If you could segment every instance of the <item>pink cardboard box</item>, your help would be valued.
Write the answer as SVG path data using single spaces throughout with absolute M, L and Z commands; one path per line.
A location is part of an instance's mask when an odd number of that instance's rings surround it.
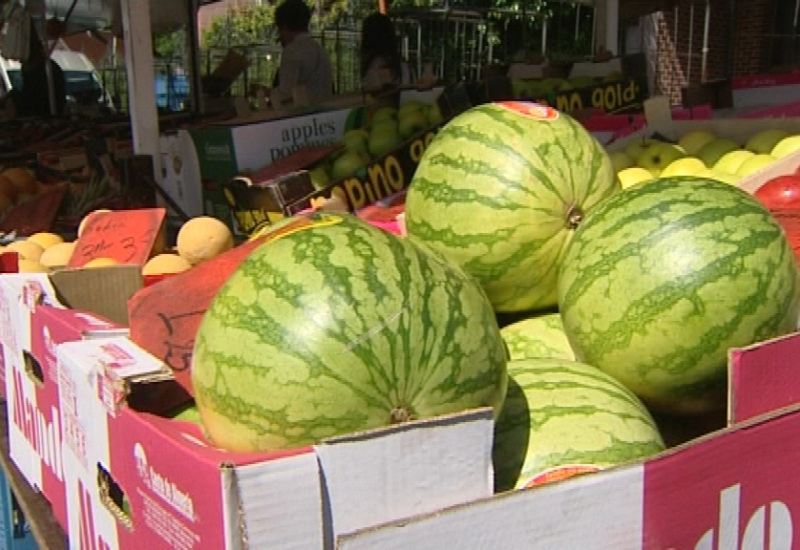
M 8 408 L 10 456 L 28 482 L 40 491 L 50 503 L 57 521 L 66 528 L 66 500 L 61 445 L 63 431 L 59 411 L 58 381 L 55 351 L 56 345 L 63 342 L 113 336 L 125 333 L 126 329 L 108 320 L 84 311 L 67 309 L 57 301 L 56 292 L 46 274 L 3 274 L 0 278 L 0 341 L 5 395 Z
M 62 447 L 68 502 L 70 544 L 71 548 L 160 549 L 302 549 L 331 548 L 336 535 L 485 496 L 492 493 L 491 450 L 493 424 L 491 411 L 486 409 L 362 433 L 286 452 L 236 454 L 215 448 L 207 441 L 198 425 L 136 410 L 134 400 L 155 388 L 147 373 L 160 373 L 164 364 L 125 337 L 107 340 L 64 343 L 57 348 L 62 405 L 60 423 L 74 427 L 75 437 L 66 438 Z

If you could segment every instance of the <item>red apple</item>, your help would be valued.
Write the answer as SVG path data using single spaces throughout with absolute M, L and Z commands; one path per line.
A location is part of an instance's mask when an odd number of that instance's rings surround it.
M 800 174 L 793 174 L 789 175 L 778 176 L 768 181 L 756 190 L 754 194 L 767 208 L 775 208 L 793 206 L 800 207 Z

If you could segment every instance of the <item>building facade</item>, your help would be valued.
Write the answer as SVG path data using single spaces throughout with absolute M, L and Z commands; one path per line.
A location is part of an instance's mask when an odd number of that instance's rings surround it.
M 799 0 L 677 0 L 620 0 L 620 26 L 622 37 L 626 28 L 640 23 L 642 17 L 652 17 L 651 24 L 656 27 L 657 53 L 655 67 L 655 92 L 668 95 L 675 104 L 681 102 L 681 90 L 691 85 L 738 76 L 790 70 L 797 66 L 800 36 L 796 33 Z M 625 44 L 628 50 L 635 45 Z

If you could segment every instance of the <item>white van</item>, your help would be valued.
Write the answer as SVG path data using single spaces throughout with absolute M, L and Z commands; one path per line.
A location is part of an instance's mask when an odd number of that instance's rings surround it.
M 83 53 L 67 50 L 54 50 L 51 57 L 59 66 L 64 74 L 68 109 L 72 110 L 76 108 L 101 105 L 113 110 L 113 104 L 109 95 L 105 90 L 93 64 Z M 15 87 L 21 87 L 22 80 L 21 73 L 21 66 L 19 62 L 0 57 L 0 98 L 4 97 Z

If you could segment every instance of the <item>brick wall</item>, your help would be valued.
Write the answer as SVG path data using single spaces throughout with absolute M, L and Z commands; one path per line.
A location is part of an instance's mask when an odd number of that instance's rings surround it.
M 620 17 L 629 20 L 660 10 L 662 15 L 658 22 L 658 38 L 659 56 L 657 66 L 656 83 L 657 91 L 668 96 L 674 104 L 680 104 L 682 87 L 702 82 L 703 44 L 705 17 L 705 2 L 701 0 L 631 0 L 627 2 L 621 2 Z M 706 61 L 706 80 L 722 79 L 730 75 L 756 74 L 766 69 L 768 39 L 764 37 L 770 31 L 774 0 L 737 0 L 736 5 L 735 21 L 731 21 L 730 0 L 711 0 Z

